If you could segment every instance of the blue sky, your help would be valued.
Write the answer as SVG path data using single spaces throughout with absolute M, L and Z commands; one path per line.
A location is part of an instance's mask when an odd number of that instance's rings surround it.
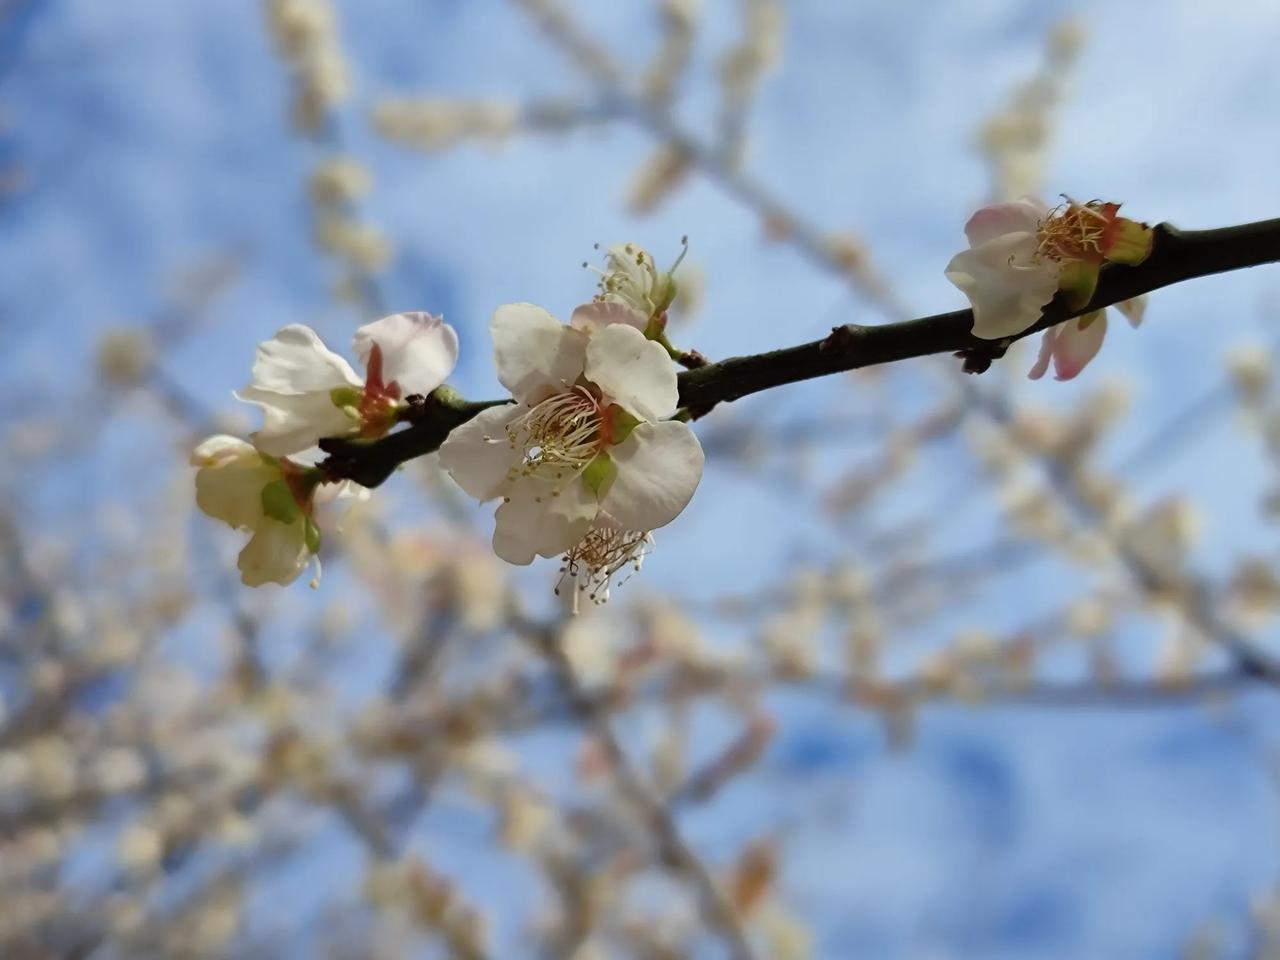
M 776 696 L 779 736 L 757 775 L 683 819 L 696 844 L 713 857 L 763 829 L 783 829 L 790 842 L 783 880 L 788 902 L 816 928 L 819 957 L 1159 957 L 1172 955 L 1199 922 L 1219 917 L 1238 940 L 1252 896 L 1276 883 L 1275 703 L 1262 694 L 1216 712 L 1193 708 L 1159 711 L 927 710 L 915 750 L 890 754 L 876 722 L 847 708 L 791 693 Z M 340 344 L 359 318 L 326 296 L 336 273 L 309 243 L 303 180 L 319 154 L 285 127 L 286 81 L 251 0 L 49 0 L 23 4 L 0 32 L 0 158 L 25 169 L 28 188 L 0 200 L 0 328 L 9 340 L 0 367 L 14 394 L 66 405 L 80 396 L 100 330 L 157 315 L 173 271 L 216 252 L 243 250 L 244 272 L 201 330 L 165 359 L 166 371 L 205 403 L 223 408 L 246 377 L 254 343 L 288 322 L 308 322 Z M 1066 14 L 1079 16 L 1089 33 L 1051 149 L 1046 192 L 1123 200 L 1132 216 L 1197 228 L 1263 218 L 1278 212 L 1280 5 L 1271 2 L 1021 3 L 1011 0 L 913 3 L 793 3 L 779 71 L 769 76 L 753 112 L 747 169 L 820 227 L 861 232 L 904 301 L 921 314 L 962 305 L 941 271 L 987 187 L 975 131 L 1038 64 L 1044 31 Z M 528 299 L 564 316 L 593 286 L 580 265 L 595 244 L 635 238 L 666 260 L 686 233 L 708 286 L 702 316 L 682 337 L 712 357 L 812 340 L 840 320 L 875 321 L 876 314 L 785 246 L 761 243 L 759 224 L 718 187 L 698 178 L 647 220 L 626 214 L 621 193 L 652 141 L 623 124 L 422 156 L 376 140 L 361 109 L 382 94 L 418 93 L 521 99 L 590 91 L 512 8 L 495 0 L 346 0 L 338 4 L 358 92 L 342 136 L 378 177 L 366 213 L 396 238 L 400 254 L 383 283 L 389 307 L 440 311 L 461 330 L 464 357 L 453 382 L 470 397 L 496 393 L 485 324 L 494 305 Z M 1132 412 L 1106 451 L 1117 463 L 1176 408 L 1219 383 L 1229 346 L 1273 337 L 1280 281 L 1269 267 L 1155 293 L 1140 332 L 1116 324 L 1100 359 L 1075 384 L 1023 383 L 1017 358 L 1008 370 L 1018 403 L 1068 407 L 1113 375 L 1129 379 Z M 847 551 L 844 532 L 816 518 L 785 515 L 775 493 L 735 468 L 713 467 L 697 499 L 646 566 L 643 589 L 682 593 L 767 588 L 795 557 L 821 564 Z M 1275 560 L 1275 527 L 1258 523 L 1257 497 L 1271 470 L 1236 422 L 1227 419 L 1132 476 L 1142 503 L 1190 490 L 1206 515 L 1197 562 L 1217 573 L 1244 547 Z M 36 497 L 41 509 L 77 515 L 87 474 L 101 489 L 125 491 L 138 473 L 178 456 L 169 445 L 110 431 Z M 954 618 L 1012 627 L 1088 574 L 1054 561 L 1029 566 Z M 508 888 L 502 862 L 471 857 L 483 831 L 459 829 L 446 810 L 427 819 L 422 837 L 485 900 Z M 736 35 L 735 4 L 710 0 L 680 119 L 698 130 L 714 110 L 714 54 Z M 649 6 L 624 0 L 576 4 L 585 22 L 629 64 L 642 64 L 656 41 Z M 791 413 L 851 400 L 842 386 L 797 386 L 754 407 Z M 977 504 L 940 525 L 939 547 L 960 547 L 991 525 L 989 509 Z M 937 500 L 959 459 L 943 449 L 935 476 L 900 493 L 901 511 Z M 915 367 L 889 374 L 891 409 L 908 409 L 923 378 Z M 746 643 L 742 630 L 723 627 L 725 645 Z M 924 647 L 947 634 L 911 638 Z

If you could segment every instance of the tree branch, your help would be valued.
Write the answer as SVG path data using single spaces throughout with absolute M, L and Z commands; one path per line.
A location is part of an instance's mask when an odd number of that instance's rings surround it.
M 967 372 L 981 373 L 1015 341 L 1072 318 L 1189 279 L 1280 261 L 1280 218 L 1211 230 L 1182 231 L 1168 224 L 1157 224 L 1152 254 L 1137 267 L 1112 264 L 1103 268 L 1094 297 L 1081 310 L 1071 311 L 1057 298 L 1046 307 L 1039 321 L 1019 335 L 996 341 L 973 337 L 971 309 L 876 325 L 847 324 L 836 328 L 825 338 L 788 348 L 711 363 L 678 374 L 680 403 L 697 419 L 719 404 L 786 384 L 857 369 L 946 352 L 963 356 Z M 373 442 L 339 439 L 322 440 L 321 448 L 331 455 L 321 466 L 332 480 L 350 479 L 369 487 L 380 485 L 399 464 L 436 450 L 452 429 L 498 401 L 476 403 L 463 401 L 451 392 L 431 396 L 414 415 L 411 427 Z

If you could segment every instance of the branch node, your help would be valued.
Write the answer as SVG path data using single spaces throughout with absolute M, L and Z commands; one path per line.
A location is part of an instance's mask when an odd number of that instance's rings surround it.
M 830 334 L 819 343 L 818 350 L 823 351 L 833 350 L 842 351 L 851 347 L 855 339 L 855 332 L 853 326 L 848 324 L 833 327 Z

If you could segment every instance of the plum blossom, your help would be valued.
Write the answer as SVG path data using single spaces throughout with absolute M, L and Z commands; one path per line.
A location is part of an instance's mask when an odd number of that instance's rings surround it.
M 629 323 L 611 323 L 590 334 L 561 324 L 544 309 L 530 304 L 510 304 L 497 308 L 491 322 L 498 379 L 512 393 L 516 404 L 491 407 L 453 430 L 440 449 L 441 463 L 466 492 L 482 501 L 500 498 L 493 541 L 495 553 L 512 564 L 529 564 L 537 554 L 548 558 L 578 550 L 595 526 L 647 533 L 672 521 L 687 505 L 701 477 L 704 455 L 688 424 L 670 419 L 677 407 L 677 377 L 666 351 Z
M 1037 380 L 1044 376 L 1052 360 L 1056 380 L 1067 381 L 1078 375 L 1100 350 L 1107 330 L 1106 310 L 1099 310 L 1051 327 L 1044 331 L 1038 358 L 1028 375 L 1030 379 Z M 1145 298 L 1139 297 L 1116 305 L 1134 329 L 1140 326 L 1145 310 Z
M 320 532 L 311 516 L 320 473 L 286 460 L 264 455 L 251 444 L 226 434 L 208 437 L 193 452 L 190 463 L 198 468 L 195 480 L 197 505 L 209 516 L 253 534 L 237 558 L 243 584 L 257 587 L 266 583 L 289 584 L 305 570 L 320 549 Z
M 1070 310 L 1083 308 L 1093 296 L 1101 266 L 1108 262 L 1138 264 L 1150 254 L 1154 235 L 1149 226 L 1118 216 L 1119 204 L 1094 201 L 1082 204 L 1071 199 L 1052 211 L 1037 199 L 1029 198 L 991 205 L 975 212 L 964 228 L 971 247 L 952 258 L 945 274 L 971 301 L 974 318 L 972 334 L 985 340 L 1016 336 L 1035 324 L 1046 305 L 1061 291 Z
M 367 373 L 362 379 L 344 358 L 328 349 L 313 330 L 301 324 L 288 325 L 258 347 L 250 384 L 236 395 L 239 399 L 262 407 L 265 426 L 252 437 L 257 448 L 272 456 L 287 456 L 314 447 L 321 438 L 356 434 L 370 438 L 381 436 L 394 425 L 403 400 L 410 395 L 424 395 L 439 387 L 453 370 L 458 356 L 458 338 L 453 328 L 427 312 L 396 313 L 356 329 L 353 349 Z
M 650 339 L 657 339 L 665 324 L 665 313 L 675 298 L 677 290 L 674 273 L 687 253 L 688 245 L 685 237 L 682 252 L 670 269 L 659 273 L 652 255 L 637 244 L 631 243 L 616 244 L 608 248 L 605 254 L 606 270 L 600 271 L 599 290 L 591 302 L 575 309 L 570 319 L 570 326 L 588 333 L 612 323 L 627 323 L 646 333 Z

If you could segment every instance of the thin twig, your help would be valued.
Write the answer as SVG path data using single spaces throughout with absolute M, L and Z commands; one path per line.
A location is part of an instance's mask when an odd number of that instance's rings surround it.
M 645 784 L 628 759 L 611 726 L 606 705 L 583 688 L 559 641 L 559 631 L 513 616 L 513 620 L 549 665 L 569 707 L 584 729 L 595 738 L 603 749 L 619 789 L 648 829 L 657 846 L 660 859 L 689 880 L 697 889 L 705 918 L 725 942 L 734 960 L 750 960 L 754 955 L 732 905 L 724 898 L 711 874 L 681 835 L 670 812 Z

